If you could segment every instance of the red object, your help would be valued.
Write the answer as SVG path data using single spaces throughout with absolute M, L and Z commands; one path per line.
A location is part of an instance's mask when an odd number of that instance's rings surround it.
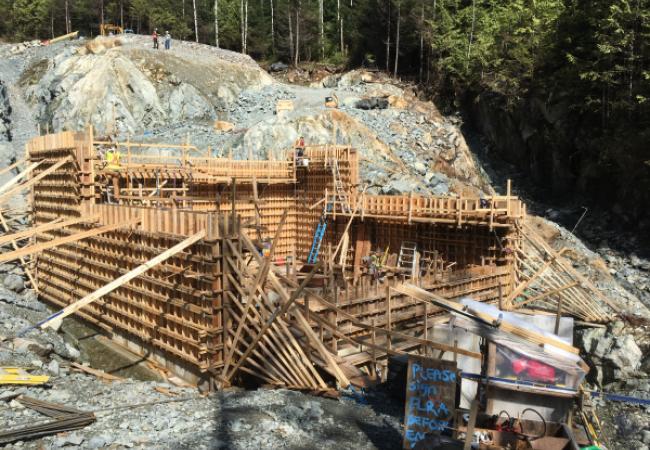
M 512 362 L 512 366 L 513 372 L 517 375 L 518 375 L 526 370 L 528 366 L 528 360 L 523 358 L 518 358 L 520 359 L 516 359 Z
M 555 381 L 555 368 L 535 360 L 529 360 L 528 365 L 528 375 L 532 378 L 538 381 L 553 382 Z
M 555 368 L 535 360 L 524 358 L 517 358 L 512 363 L 512 370 L 517 375 L 522 375 L 525 371 L 527 377 L 532 381 L 550 382 L 551 383 L 555 381 Z

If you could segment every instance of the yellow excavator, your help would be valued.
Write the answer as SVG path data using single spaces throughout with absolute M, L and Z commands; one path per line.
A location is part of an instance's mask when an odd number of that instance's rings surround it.
M 101 36 L 107 36 L 111 34 L 111 33 L 115 35 L 124 33 L 123 32 L 123 28 L 122 27 L 118 25 L 102 23 L 101 25 L 100 23 L 100 32 Z

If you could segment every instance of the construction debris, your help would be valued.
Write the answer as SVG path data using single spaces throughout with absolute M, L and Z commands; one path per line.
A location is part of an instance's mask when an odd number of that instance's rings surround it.
M 30 369 L 15 367 L 0 367 L 0 385 L 38 385 L 47 383 L 50 377 L 46 375 L 32 375 L 26 372 Z
M 22 441 L 38 438 L 49 435 L 80 429 L 94 422 L 96 419 L 94 414 L 90 412 L 85 412 L 54 403 L 39 400 L 25 396 L 19 396 L 16 400 L 23 405 L 53 419 L 37 424 L 30 422 L 23 425 L 6 430 L 0 431 L 0 444 L 8 444 L 13 442 Z

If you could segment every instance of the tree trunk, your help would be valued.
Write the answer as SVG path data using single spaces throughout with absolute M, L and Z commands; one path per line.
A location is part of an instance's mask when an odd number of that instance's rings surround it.
M 422 1 L 421 5 L 420 28 L 420 41 L 419 64 L 419 82 L 422 83 L 423 77 L 423 72 L 424 50 L 424 4 Z
M 340 23 L 340 44 L 341 52 L 344 56 L 346 52 L 344 42 L 344 20 L 341 16 Z
M 320 40 L 321 60 L 324 60 L 325 56 L 324 30 L 324 0 L 319 0 L 319 24 Z
M 291 13 L 290 4 L 288 1 L 287 6 L 288 27 L 289 31 L 289 45 L 290 55 L 293 56 L 294 54 L 294 44 L 292 26 L 292 20 Z
M 294 64 L 297 68 L 299 62 L 300 42 L 300 16 L 301 2 L 302 1 L 298 0 L 298 5 L 296 13 L 296 28 L 295 51 Z
M 104 1 L 102 0 L 100 2 L 100 23 L 103 24 L 104 24 Z
M 185 21 L 185 0 L 182 0 L 182 17 L 184 23 Z
M 397 78 L 398 67 L 399 51 L 400 33 L 401 11 L 401 0 L 398 0 L 397 6 L 398 6 L 397 16 L 396 33 L 395 52 L 394 73 L 394 77 Z
M 248 0 L 240 0 L 240 9 L 241 31 L 241 37 L 242 53 L 247 54 L 247 44 L 248 22 Z
M 214 0 L 214 16 L 215 38 L 215 44 L 218 49 L 219 47 L 219 23 L 218 0 Z
M 343 47 L 342 30 L 342 26 L 340 10 L 340 0 L 337 0 L 337 25 L 340 36 L 341 34 L 341 39 L 340 52 L 343 53 Z
M 120 26 L 122 29 L 123 31 L 124 27 L 124 17 L 123 4 L 123 0 L 120 0 Z
M 466 67 L 466 71 L 469 67 L 469 63 L 471 55 L 471 49 L 473 41 L 474 32 L 475 26 L 475 0 L 472 0 L 472 21 L 469 40 L 468 45 L 467 58 Z
M 245 0 L 244 3 L 244 53 L 247 53 L 247 47 L 248 27 L 248 0 Z
M 193 10 L 194 20 L 195 36 L 195 40 L 197 43 L 199 42 L 198 27 L 197 11 L 196 6 L 196 0 L 193 0 Z
M 275 38 L 274 17 L 274 9 L 273 0 L 269 0 L 270 2 L 270 9 L 271 29 L 271 33 L 272 49 L 272 53 L 275 54 Z
M 391 1 L 393 0 L 387 0 L 388 2 L 388 6 L 387 29 L 386 52 L 386 72 L 390 72 L 390 33 L 391 11 Z
M 65 0 L 64 9 L 65 7 L 65 26 L 66 34 L 68 34 L 71 32 L 70 29 L 70 21 L 69 8 L 69 4 L 68 0 Z
M 241 45 L 242 53 L 245 53 L 245 47 L 244 26 L 244 0 L 240 0 L 240 23 Z

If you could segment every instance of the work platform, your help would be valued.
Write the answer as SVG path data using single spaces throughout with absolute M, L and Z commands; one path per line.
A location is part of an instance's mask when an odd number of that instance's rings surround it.
M 33 255 L 33 275 L 41 297 L 59 308 L 75 303 L 192 236 L 196 241 L 76 312 L 116 341 L 191 382 L 225 386 L 246 373 L 270 384 L 309 389 L 326 389 L 331 378 L 341 385 L 374 377 L 377 369 L 392 354 L 450 352 L 478 359 L 482 355 L 431 339 L 434 326 L 449 317 L 444 309 L 405 293 L 404 282 L 452 302 L 467 296 L 510 309 L 539 294 L 535 282 L 546 278 L 545 254 L 530 262 L 522 255 L 525 238 L 520 224 L 526 217 L 525 205 L 507 189 L 506 195 L 481 198 L 368 195 L 360 182 L 357 151 L 349 146 L 306 146 L 302 156 L 289 149 L 279 161 L 258 161 L 217 158 L 190 145 L 149 144 L 96 139 L 90 130 L 35 137 L 26 146 L 31 170 L 28 183 L 34 230 L 29 236 L 32 244 L 19 251 L 21 256 Z M 552 279 L 569 299 L 563 305 L 579 317 L 600 319 L 607 314 L 591 305 L 583 284 L 567 276 Z M 383 260 L 381 277 L 372 276 L 364 259 L 373 252 Z M 326 222 L 313 264 L 305 264 L 313 249 L 318 224 Z M 535 300 L 551 305 L 551 295 Z M 408 248 L 413 254 L 407 265 L 404 255 Z

